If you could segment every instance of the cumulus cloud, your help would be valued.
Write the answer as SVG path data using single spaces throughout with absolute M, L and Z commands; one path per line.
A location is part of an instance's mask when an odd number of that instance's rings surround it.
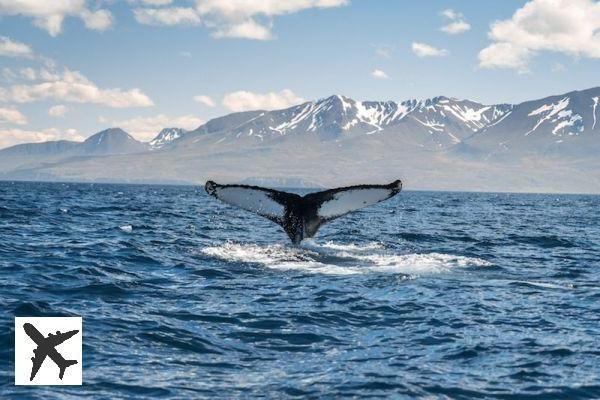
M 236 37 L 252 39 L 265 40 L 272 38 L 271 25 L 258 22 L 257 18 L 264 18 L 271 19 L 276 16 L 293 13 L 312 8 L 327 8 L 343 6 L 348 4 L 348 0 L 288 0 L 284 1 L 274 0 L 196 0 L 196 8 L 201 15 L 209 17 L 216 28 L 213 36 L 220 37 Z
M 440 28 L 440 30 L 446 33 L 451 34 L 458 34 L 463 33 L 470 30 L 471 26 L 464 18 L 463 14 L 459 12 L 455 11 L 451 9 L 446 9 L 439 13 L 449 22 Z
M 68 107 L 64 105 L 57 105 L 50 107 L 47 114 L 53 117 L 64 117 L 64 116 L 68 110 Z
M 449 34 L 458 34 L 463 33 L 469 30 L 470 30 L 471 26 L 470 24 L 463 20 L 458 20 L 460 21 L 455 21 L 448 24 L 440 28 L 440 30 Z
M 162 25 L 166 26 L 183 25 L 197 25 L 201 23 L 201 19 L 196 10 L 192 8 L 176 7 L 171 7 L 167 8 L 138 8 L 134 10 L 134 14 L 135 18 L 139 23 L 147 25 Z
M 206 95 L 198 95 L 193 97 L 194 101 L 209 107 L 215 107 L 216 105 L 212 98 Z
M 41 131 L 14 129 L 0 129 L 0 149 L 23 143 L 32 143 L 59 140 L 66 140 L 83 141 L 85 138 L 74 129 L 61 130 L 54 128 L 49 128 Z
M 218 38 L 241 38 L 259 40 L 268 40 L 273 38 L 271 27 L 262 25 L 251 19 L 233 25 L 225 26 L 214 31 L 213 37 Z
M 23 125 L 27 124 L 27 120 L 25 116 L 15 108 L 6 108 L 0 107 L 0 124 L 8 123 L 9 124 Z
M 488 35 L 492 41 L 490 45 L 479 52 L 479 66 L 483 68 L 504 68 L 513 69 L 519 72 L 527 72 L 529 63 L 533 57 L 544 51 L 563 53 L 575 57 L 600 58 L 600 2 L 589 0 L 531 0 L 515 12 L 510 19 L 494 22 L 491 26 Z
M 528 64 L 533 54 L 531 50 L 506 42 L 501 42 L 497 43 L 494 43 L 483 49 L 478 53 L 479 66 L 483 68 L 493 68 L 514 69 L 521 73 L 528 72 Z
M 174 127 L 183 128 L 187 130 L 191 130 L 196 128 L 203 124 L 203 120 L 192 115 L 187 115 L 176 117 L 170 117 L 160 113 L 159 115 L 150 117 L 137 117 L 125 120 L 113 121 L 113 126 L 118 126 L 133 135 L 136 139 L 144 141 L 150 141 L 164 128 Z
M 371 76 L 378 79 L 389 79 L 389 76 L 382 70 L 378 69 L 374 69 L 371 73 Z
M 102 31 L 107 29 L 112 26 L 113 20 L 112 14 L 106 10 L 96 10 L 98 11 L 83 10 L 80 15 L 83 20 L 86 27 L 90 29 Z
M 104 89 L 99 87 L 80 73 L 66 69 L 62 74 L 44 70 L 40 71 L 40 76 L 44 81 L 39 83 L 14 85 L 6 89 L 0 88 L 0 100 L 21 103 L 27 103 L 42 100 L 52 100 L 68 102 L 100 104 L 115 108 L 134 107 L 145 107 L 152 106 L 153 102 L 147 95 L 137 88 L 126 90 L 115 88 Z
M 448 51 L 445 49 L 440 49 L 430 45 L 423 43 L 417 42 L 413 42 L 411 47 L 413 52 L 419 57 L 441 57 L 447 55 Z
M 258 110 L 269 110 L 286 108 L 304 102 L 303 98 L 297 95 L 288 89 L 285 89 L 280 92 L 271 92 L 263 94 L 246 91 L 238 91 L 227 94 L 222 101 L 223 105 L 232 111 L 239 112 L 239 111 Z
M 27 45 L 23 43 L 11 40 L 10 38 L 4 36 L 0 36 L 0 56 L 17 57 L 21 57 L 30 58 L 33 56 L 33 52 L 31 48 Z
M 219 38 L 241 38 L 259 40 L 268 40 L 273 38 L 272 27 L 274 17 L 313 8 L 322 9 L 343 6 L 348 4 L 349 0 L 288 0 L 284 1 L 276 0 L 196 0 L 195 7 L 135 8 L 134 14 L 137 21 L 143 24 L 154 25 L 196 25 L 203 23 L 210 28 L 214 37 Z M 145 4 L 157 6 L 170 4 L 170 1 L 152 0 L 141 0 Z
M 0 15 L 20 15 L 33 18 L 34 24 L 39 27 L 47 31 L 51 36 L 55 36 L 61 33 L 63 20 L 68 16 L 81 18 L 88 29 L 100 30 L 104 30 L 111 26 L 112 22 L 112 16 L 108 10 L 90 10 L 86 4 L 86 0 L 0 0 Z

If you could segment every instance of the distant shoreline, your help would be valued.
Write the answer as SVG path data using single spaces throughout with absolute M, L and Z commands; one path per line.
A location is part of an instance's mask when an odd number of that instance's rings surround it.
M 186 187 L 204 187 L 204 182 L 199 183 L 187 182 L 134 182 L 112 181 L 54 181 L 26 180 L 4 179 L 0 179 L 0 185 L 8 183 L 21 184 L 21 183 L 44 184 L 62 184 L 85 185 L 103 185 L 110 186 L 114 185 L 131 186 L 155 186 Z M 544 195 L 579 196 L 600 196 L 600 193 L 572 192 L 557 192 L 515 191 L 494 191 L 472 190 L 455 190 L 433 189 L 415 189 L 403 188 L 403 192 L 419 192 L 446 193 L 485 194 L 503 194 L 526 195 Z M 271 187 L 280 189 L 307 190 L 319 190 L 324 188 L 314 187 L 297 187 L 273 186 Z

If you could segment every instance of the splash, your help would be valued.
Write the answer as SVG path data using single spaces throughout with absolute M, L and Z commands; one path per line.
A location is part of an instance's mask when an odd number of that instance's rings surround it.
M 300 247 L 291 247 L 279 244 L 271 245 L 243 244 L 229 242 L 222 245 L 203 248 L 202 252 L 209 256 L 232 262 L 256 263 L 272 269 L 285 270 L 300 270 L 312 273 L 318 273 L 336 275 L 347 275 L 371 273 L 396 273 L 417 276 L 426 274 L 446 272 L 454 268 L 475 267 L 481 267 L 490 265 L 487 261 L 476 258 L 438 253 L 428 253 L 396 254 L 385 249 L 381 243 L 369 243 L 364 245 L 352 244 L 341 244 L 329 242 L 321 244 L 309 240 Z

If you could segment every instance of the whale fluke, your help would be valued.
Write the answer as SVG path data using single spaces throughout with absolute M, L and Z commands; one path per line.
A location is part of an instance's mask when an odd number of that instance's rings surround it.
M 223 185 L 210 181 L 206 182 L 205 189 L 208 194 L 226 203 L 255 213 L 281 225 L 293 243 L 297 244 L 306 237 L 313 237 L 321 225 L 351 212 L 380 202 L 389 199 L 401 191 L 402 185 L 400 179 L 386 185 L 359 185 L 326 190 L 309 194 L 302 196 L 295 194 L 256 186 L 232 184 Z

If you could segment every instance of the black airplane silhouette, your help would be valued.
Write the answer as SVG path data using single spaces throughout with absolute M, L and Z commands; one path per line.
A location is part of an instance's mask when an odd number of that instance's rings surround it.
M 55 349 L 55 347 L 77 334 L 79 330 L 74 330 L 64 333 L 56 332 L 56 335 L 49 334 L 46 339 L 31 323 L 25 323 L 23 327 L 26 333 L 38 346 L 34 351 L 34 357 L 30 358 L 33 364 L 30 379 L 32 381 L 41 367 L 42 364 L 47 356 L 60 368 L 59 377 L 62 381 L 66 367 L 79 363 L 75 360 L 65 360 L 63 356 Z

